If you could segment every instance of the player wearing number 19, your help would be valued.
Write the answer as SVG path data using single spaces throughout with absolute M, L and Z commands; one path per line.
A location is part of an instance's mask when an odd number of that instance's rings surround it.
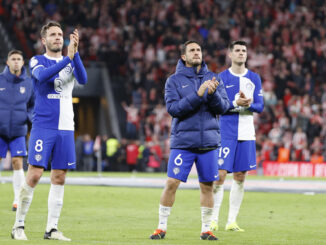
M 233 172 L 233 182 L 231 188 L 229 202 L 229 211 L 228 220 L 225 229 L 231 231 L 245 231 L 237 225 L 236 219 L 242 202 L 244 191 L 244 183 L 246 172 L 250 170 L 256 169 L 256 158 L 255 133 L 253 113 L 255 112 L 259 113 L 263 111 L 264 104 L 260 78 L 259 75 L 247 69 L 245 65 L 247 58 L 247 44 L 243 41 L 234 41 L 229 48 L 229 57 L 232 63 L 230 68 L 224 71 L 219 74 L 225 85 L 227 94 L 232 105 L 228 111 L 220 117 L 221 137 L 221 146 L 218 157 L 219 173 L 220 179 L 214 183 L 214 206 L 213 221 L 211 227 L 212 230 L 218 230 L 218 221 L 219 211 L 223 198 L 223 184 L 225 180 L 227 172 Z
M 217 149 L 220 144 L 219 128 L 217 115 L 225 112 L 230 106 L 223 84 L 219 79 L 217 75 L 209 71 L 206 65 L 202 60 L 202 51 L 200 45 L 194 41 L 188 41 L 181 47 L 181 58 L 178 62 L 175 74 L 169 77 L 165 86 L 165 100 L 168 113 L 173 117 L 172 124 L 170 142 L 171 148 L 168 165 L 168 177 L 165 188 L 161 197 L 159 209 L 159 223 L 158 227 L 150 237 L 152 239 L 161 239 L 165 237 L 168 217 L 175 200 L 176 191 L 181 181 L 186 182 L 190 171 L 195 161 L 200 184 L 200 200 L 202 216 L 202 227 L 200 238 L 204 240 L 218 240 L 210 230 L 210 226 L 213 206 L 213 181 L 218 180 Z
M 32 201 L 34 189 L 43 173 L 44 169 L 47 169 L 48 162 L 51 156 L 51 185 L 48 200 L 48 219 L 44 239 L 62 240 L 71 241 L 58 230 L 58 223 L 63 203 L 64 189 L 64 185 L 67 169 L 76 168 L 74 136 L 74 128 L 72 100 L 72 92 L 75 81 L 84 84 L 87 82 L 87 74 L 78 53 L 79 34 L 75 29 L 70 36 L 70 42 L 67 49 L 67 56 L 62 56 L 63 42 L 63 32 L 59 23 L 55 22 L 50 22 L 42 27 L 41 34 L 42 42 L 46 50 L 46 54 L 34 56 L 30 61 L 30 69 L 32 77 L 35 95 L 35 105 L 29 147 L 28 161 L 29 165 L 26 177 L 26 181 L 21 188 L 16 216 L 16 220 L 11 234 L 13 239 L 20 240 L 27 240 L 24 230 L 24 225 L 25 217 Z

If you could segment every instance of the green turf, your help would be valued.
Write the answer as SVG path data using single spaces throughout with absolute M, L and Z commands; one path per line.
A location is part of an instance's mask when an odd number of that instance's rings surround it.
M 199 190 L 178 190 L 176 201 L 171 213 L 166 239 L 159 241 L 152 241 L 147 238 L 157 226 L 157 216 L 159 199 L 162 189 L 154 189 L 84 186 L 65 186 L 65 199 L 59 226 L 63 233 L 74 240 L 70 244 L 126 244 L 137 245 L 150 244 L 183 245 L 211 243 L 213 241 L 200 241 L 199 236 L 201 225 L 200 219 L 199 196 Z M 252 245 L 277 244 L 297 245 L 326 244 L 325 226 L 326 216 L 325 207 L 326 195 L 322 194 L 310 196 L 298 194 L 261 193 L 247 192 L 238 219 L 239 225 L 247 231 L 243 233 L 226 232 L 222 230 L 216 233 L 219 238 L 218 244 L 248 244 Z M 26 220 L 26 231 L 29 241 L 13 241 L 10 237 L 10 233 L 16 214 L 10 210 L 13 193 L 11 184 L 0 184 L 0 245 L 15 244 L 53 244 L 59 242 L 51 241 L 46 241 L 42 239 L 47 217 L 47 198 L 49 185 L 39 185 L 35 190 L 34 199 Z M 228 192 L 226 192 L 221 212 L 220 227 L 224 228 L 227 212 Z

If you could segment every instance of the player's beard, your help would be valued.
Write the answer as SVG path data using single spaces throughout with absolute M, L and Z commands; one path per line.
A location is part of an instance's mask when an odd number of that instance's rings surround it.
M 199 67 L 197 66 L 201 65 L 202 61 L 201 59 L 196 59 L 194 60 L 188 60 L 187 63 L 193 67 Z
M 48 50 L 55 53 L 60 52 L 62 52 L 63 46 L 64 45 L 62 45 L 58 47 L 56 47 L 53 45 L 48 44 L 47 47 Z

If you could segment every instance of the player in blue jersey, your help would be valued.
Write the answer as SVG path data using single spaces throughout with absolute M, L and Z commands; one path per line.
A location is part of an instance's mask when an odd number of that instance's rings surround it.
M 67 56 L 62 56 L 63 42 L 63 32 L 59 23 L 55 22 L 50 22 L 43 26 L 41 32 L 42 44 L 45 46 L 46 54 L 34 56 L 30 61 L 30 69 L 32 77 L 35 95 L 35 103 L 31 134 L 29 142 L 29 148 L 28 161 L 29 165 L 26 177 L 26 181 L 21 188 L 16 216 L 16 220 L 12 232 L 12 238 L 18 240 L 27 240 L 24 230 L 25 222 L 25 217 L 32 201 L 34 189 L 51 159 L 51 185 L 48 198 L 48 219 L 44 239 L 48 239 L 69 241 L 71 240 L 58 231 L 58 223 L 63 202 L 65 177 L 68 169 L 73 169 L 76 167 L 74 137 L 74 128 L 72 100 L 72 92 L 75 81 L 84 85 L 87 81 L 87 75 L 78 52 L 79 37 L 77 29 L 70 36 L 70 42 L 67 48 Z
M 188 41 L 182 46 L 181 53 L 181 58 L 178 62 L 175 73 L 167 79 L 165 87 L 165 98 L 167 110 L 172 117 L 172 124 L 170 142 L 171 148 L 168 166 L 168 177 L 165 188 L 160 199 L 159 214 L 159 223 L 158 227 L 150 237 L 152 239 L 161 239 L 165 237 L 168 217 L 175 200 L 175 195 L 180 182 L 186 182 L 190 171 L 195 161 L 200 184 L 200 197 L 202 224 L 200 238 L 204 240 L 218 240 L 210 230 L 213 207 L 213 181 L 218 180 L 217 149 L 220 144 L 219 128 L 217 115 L 226 112 L 230 105 L 222 82 L 219 79 L 217 75 L 212 72 L 208 71 L 206 64 L 202 60 L 202 51 L 200 45 L 194 41 Z
M 8 53 L 7 61 L 7 65 L 4 70 L 0 75 L 0 155 L 0 159 L 5 158 L 8 150 L 10 151 L 12 159 L 13 173 L 13 178 L 14 200 L 12 210 L 16 211 L 17 207 L 18 197 L 20 188 L 24 181 L 23 156 L 27 155 L 26 145 L 27 121 L 31 121 L 34 102 L 33 97 L 32 82 L 24 67 L 23 53 L 18 50 L 13 50 Z
M 244 183 L 247 170 L 248 171 L 256 169 L 256 157 L 255 134 L 253 112 L 261 113 L 264 107 L 261 80 L 259 75 L 247 69 L 245 65 L 247 58 L 247 44 L 243 41 L 234 41 L 229 47 L 229 57 L 232 63 L 230 68 L 220 73 L 219 75 L 225 86 L 228 97 L 232 105 L 227 112 L 220 117 L 221 139 L 221 146 L 218 153 L 219 176 L 219 180 L 214 183 L 214 208 L 213 219 L 211 227 L 212 230 L 218 230 L 218 223 L 219 211 L 223 198 L 224 189 L 223 184 L 225 180 L 227 173 L 233 173 L 233 180 L 230 193 L 229 210 L 228 219 L 225 230 L 234 231 L 245 231 L 238 226 L 236 220 L 242 201 L 244 193 Z

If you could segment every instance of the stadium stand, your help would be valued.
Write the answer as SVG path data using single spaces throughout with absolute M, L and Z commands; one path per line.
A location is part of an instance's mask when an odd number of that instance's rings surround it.
M 164 109 L 163 100 L 164 83 L 168 75 L 172 73 L 179 55 L 179 45 L 189 39 L 195 39 L 203 44 L 205 50 L 204 59 L 212 71 L 219 72 L 227 67 L 226 47 L 231 40 L 242 39 L 249 43 L 249 56 L 248 67 L 261 75 L 263 84 L 266 107 L 262 115 L 255 117 L 257 128 L 257 156 L 260 161 L 268 160 L 323 161 L 326 157 L 326 85 L 324 81 L 326 70 L 326 2 L 321 0 L 312 1 L 306 0 L 297 1 L 289 0 L 266 1 L 240 0 L 236 1 L 208 0 L 178 0 L 172 1 L 148 0 L 130 1 L 53 0 L 48 2 L 29 0 L 25 1 L 1 1 L 1 17 L 9 19 L 7 27 L 13 28 L 15 35 L 25 53 L 30 55 L 42 52 L 37 31 L 46 20 L 53 19 L 63 23 L 65 31 L 65 40 L 68 41 L 68 35 L 75 26 L 81 31 L 80 53 L 84 61 L 102 61 L 107 64 L 114 84 L 113 88 L 118 101 L 121 124 L 126 125 L 125 137 L 148 142 L 159 142 L 165 157 L 168 150 L 168 138 L 170 126 L 170 119 Z

